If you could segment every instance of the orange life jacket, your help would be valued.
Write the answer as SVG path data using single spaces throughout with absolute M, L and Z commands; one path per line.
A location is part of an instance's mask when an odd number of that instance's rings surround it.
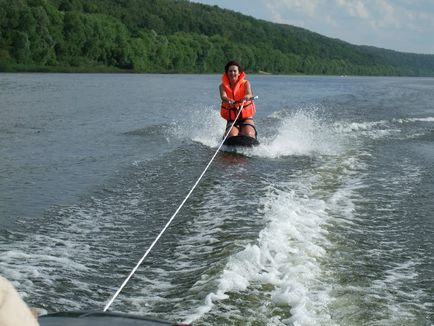
M 238 101 L 245 97 L 247 80 L 245 80 L 245 72 L 241 72 L 238 79 L 235 84 L 234 88 L 231 88 L 228 76 L 225 72 L 222 77 L 222 84 L 228 98 L 229 98 L 235 101 Z M 231 105 L 224 101 L 222 101 L 220 114 L 224 119 L 229 120 L 235 120 L 238 113 L 237 109 L 242 103 L 242 102 Z M 244 106 L 239 119 L 245 119 L 251 117 L 255 114 L 256 110 L 254 102 L 250 100 L 244 102 Z

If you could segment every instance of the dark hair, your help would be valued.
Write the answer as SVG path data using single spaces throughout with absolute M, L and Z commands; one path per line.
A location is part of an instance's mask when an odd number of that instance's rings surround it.
M 230 66 L 237 66 L 239 71 L 239 72 L 243 72 L 243 70 L 241 66 L 237 61 L 232 60 L 228 62 L 225 66 L 225 72 L 227 73 Z

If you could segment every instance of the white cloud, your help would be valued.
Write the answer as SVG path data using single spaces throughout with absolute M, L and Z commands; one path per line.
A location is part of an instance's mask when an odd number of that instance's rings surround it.
M 345 0 L 337 0 L 336 2 L 337 6 L 342 8 L 352 17 L 356 17 L 365 19 L 370 17 L 368 16 L 370 16 L 368 11 L 363 1 Z
M 317 7 L 320 0 L 313 0 L 309 1 L 301 0 L 281 0 L 277 1 L 267 1 L 266 6 L 270 12 L 272 17 L 271 19 L 272 21 L 286 23 L 289 15 L 294 20 L 291 24 L 295 25 L 295 21 L 300 21 L 300 17 L 315 17 L 317 14 Z
M 316 10 L 319 0 L 313 0 L 309 1 L 301 0 L 282 0 L 280 6 L 280 7 L 284 7 L 291 8 L 299 12 L 303 12 L 307 14 L 309 16 L 314 16 L 316 12 Z M 270 1 L 274 3 L 275 3 L 279 5 L 279 1 Z
M 269 21 L 288 24 L 302 27 L 329 37 L 338 38 L 354 44 L 362 44 L 383 47 L 403 51 L 413 52 L 434 53 L 434 37 L 431 33 L 434 29 L 434 0 L 239 0 L 235 1 L 227 0 L 194 0 L 196 1 L 222 5 L 226 8 L 236 10 Z
M 365 44 L 395 49 L 403 51 L 421 51 L 414 48 L 418 45 L 410 43 L 425 37 L 430 46 L 421 44 L 431 52 L 434 45 L 434 37 L 431 36 L 431 32 L 434 28 L 434 14 L 433 3 L 429 4 L 425 0 L 425 4 L 421 5 L 424 0 L 417 1 L 418 5 L 414 5 L 415 1 L 403 0 L 327 0 L 319 1 L 283 0 L 275 0 L 267 2 L 269 20 L 302 27 L 322 34 L 327 36 L 339 38 L 355 44 Z M 425 10 L 431 6 L 431 10 Z

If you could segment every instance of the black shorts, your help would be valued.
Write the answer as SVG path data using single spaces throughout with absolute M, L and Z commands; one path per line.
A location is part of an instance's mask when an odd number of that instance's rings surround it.
M 257 133 L 253 118 L 248 118 L 244 119 L 238 119 L 235 123 L 234 128 L 236 128 L 239 130 L 241 126 L 248 126 L 246 125 L 253 127 L 253 128 L 255 131 L 255 138 L 257 135 Z M 226 133 L 232 125 L 234 121 L 232 120 L 228 120 L 227 122 L 226 129 Z

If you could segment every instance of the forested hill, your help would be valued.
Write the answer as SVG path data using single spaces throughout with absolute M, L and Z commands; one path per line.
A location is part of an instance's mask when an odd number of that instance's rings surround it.
M 248 71 L 287 74 L 383 75 L 434 76 L 434 55 L 411 54 L 364 46 L 357 46 L 335 39 L 328 38 L 293 26 L 271 23 L 217 7 L 182 0 L 0 0 L 0 71 L 107 71 L 111 70 L 145 72 L 209 73 L 221 72 L 226 60 L 237 58 Z

